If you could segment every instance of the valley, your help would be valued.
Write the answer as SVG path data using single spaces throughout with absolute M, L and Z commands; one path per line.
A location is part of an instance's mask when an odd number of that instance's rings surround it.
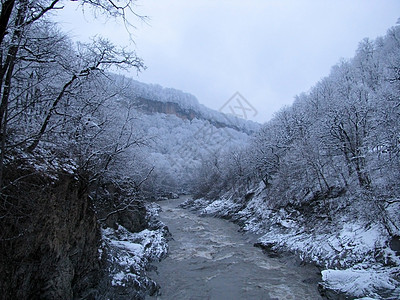
M 161 286 L 158 295 L 147 299 L 263 299 L 267 300 L 278 299 L 322 299 L 317 289 L 320 279 L 319 271 L 315 266 L 301 264 L 301 261 L 292 256 L 286 255 L 273 258 L 269 257 L 259 248 L 252 247 L 257 239 L 256 235 L 239 232 L 239 226 L 222 219 L 210 217 L 202 217 L 187 209 L 178 207 L 191 196 L 184 196 L 177 199 L 158 202 L 161 207 L 160 218 L 168 227 L 172 237 L 169 243 L 169 249 L 168 256 L 160 262 L 155 264 L 157 270 L 149 274 Z
M 63 10 L 67 2 L 40 0 L 3 0 L 0 15 L 0 242 L 0 299 L 100 299 L 130 300 L 135 299 L 331 299 L 394 300 L 400 297 L 400 20 L 381 37 L 360 40 L 352 58 L 340 59 L 325 76 L 285 105 L 269 88 L 288 90 L 299 78 L 292 74 L 283 80 L 277 80 L 286 67 L 269 61 L 263 51 L 248 59 L 258 71 L 229 73 L 229 65 L 238 62 L 247 69 L 247 57 L 235 51 L 259 49 L 238 40 L 225 55 L 226 64 L 207 69 L 210 82 L 197 89 L 205 93 L 202 99 L 182 90 L 134 80 L 147 67 L 134 48 L 117 45 L 98 35 L 83 42 L 76 41 L 49 15 Z M 127 13 L 136 20 L 145 21 L 146 17 L 136 14 L 136 1 L 70 1 L 95 12 L 94 19 L 104 16 L 127 28 L 136 29 L 127 19 Z M 178 56 L 156 46 L 158 41 L 168 41 L 175 34 L 163 34 L 163 38 L 155 39 L 150 51 L 161 50 L 156 56 L 171 55 L 185 84 L 197 82 L 204 61 L 213 59 L 198 53 L 194 65 L 188 65 Z M 214 111 L 201 103 L 214 98 L 215 88 L 224 89 L 227 81 L 237 83 L 231 97 L 223 98 Z M 274 100 L 282 104 L 263 125 L 246 118 L 268 109 Z M 236 90 L 250 80 L 261 84 L 245 91 L 259 100 L 257 108 Z M 185 39 L 203 36 L 196 29 L 185 27 Z M 297 47 L 291 41 L 283 50 L 276 48 L 276 58 Z M 196 51 L 224 41 L 219 42 L 195 43 Z M 276 71 L 266 79 L 259 73 L 273 66 Z M 257 26 L 257 36 L 263 36 L 264 29 Z M 283 60 L 294 64 L 296 56 Z M 224 77 L 222 81 L 212 79 L 218 74 Z M 265 45 L 277 40 L 274 35 Z M 177 75 L 167 68 L 168 76 Z

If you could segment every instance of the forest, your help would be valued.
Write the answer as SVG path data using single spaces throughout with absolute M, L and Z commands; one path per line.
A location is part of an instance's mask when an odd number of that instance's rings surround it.
M 0 84 L 0 151 L 0 222 L 2 230 L 0 237 L 0 299 L 78 299 L 85 298 L 142 299 L 145 293 L 156 293 L 158 285 L 145 274 L 150 262 L 166 256 L 168 229 L 156 218 L 159 208 L 150 201 L 189 193 L 195 170 L 199 165 L 201 157 L 220 149 L 219 140 L 230 146 L 241 144 L 259 128 L 259 124 L 224 115 L 200 105 L 195 97 L 175 89 L 141 83 L 116 73 L 121 69 L 135 73 L 145 70 L 144 62 L 137 55 L 99 36 L 93 38 L 90 43 L 74 42 L 50 17 L 52 12 L 62 9 L 62 1 L 14 1 L 2 2 L 0 29 L 1 61 Z M 134 9 L 134 0 L 120 6 L 101 0 L 97 1 L 82 1 L 80 5 L 106 17 L 126 22 L 126 13 Z
M 295 97 L 293 104 L 278 111 L 273 119 L 262 125 L 209 109 L 199 103 L 194 96 L 174 89 L 141 83 L 116 73 L 121 69 L 136 73 L 145 70 L 145 62 L 133 51 L 128 51 L 99 36 L 88 43 L 76 43 L 48 17 L 52 11 L 63 8 L 60 0 L 4 0 L 2 4 L 0 18 L 0 225 L 0 299 L 141 299 L 146 294 L 155 294 L 160 287 L 145 273 L 150 262 L 164 258 L 168 252 L 168 228 L 156 218 L 160 208 L 153 202 L 189 193 L 195 197 L 184 204 L 202 214 L 225 218 L 237 223 L 246 231 L 256 232 L 262 235 L 256 245 L 268 251 L 297 253 L 304 261 L 315 263 L 322 271 L 321 289 L 360 298 L 395 299 L 400 295 L 400 186 L 400 24 L 390 28 L 385 36 L 361 41 L 353 59 L 344 59 L 332 67 L 330 74 L 315 84 L 310 90 Z M 81 4 L 109 17 L 125 21 L 126 12 L 134 9 L 132 0 L 120 6 L 108 0 L 82 0 Z
M 123 270 L 123 252 L 132 257 L 136 256 L 136 264 L 131 270 L 130 285 L 124 283 L 122 294 L 129 292 L 131 297 L 138 298 L 144 291 L 155 287 L 155 283 L 142 275 L 147 261 L 165 254 L 166 243 L 163 237 L 165 230 L 151 216 L 151 206 L 147 209 L 137 196 L 141 187 L 153 169 L 128 156 L 127 151 L 146 143 L 147 138 L 135 130 L 129 102 L 123 101 L 124 83 L 113 78 L 109 70 L 127 69 L 138 71 L 144 70 L 143 61 L 133 52 L 129 52 L 100 37 L 93 38 L 91 43 L 74 43 L 50 18 L 51 13 L 63 7 L 61 1 L 7 1 L 2 1 L 0 20 L 0 90 L 1 103 L 0 108 L 0 186 L 1 194 L 0 219 L 2 231 L 0 235 L 0 281 L 1 299 L 67 299 L 111 297 L 118 294 L 119 286 L 112 281 L 113 275 Z M 126 12 L 132 9 L 133 1 L 120 6 L 108 1 L 90 1 L 81 1 L 81 6 L 93 8 L 97 13 L 124 21 Z M 128 253 L 122 245 L 114 243 L 113 237 L 103 227 L 118 229 L 117 223 L 125 226 L 136 243 L 136 248 Z M 151 240 L 160 239 L 161 252 L 151 246 Z M 125 177 L 133 170 L 130 181 Z
M 288 250 L 298 253 L 306 260 L 316 262 L 328 271 L 322 271 L 326 286 L 357 297 L 368 296 L 380 298 L 389 290 L 393 292 L 391 299 L 398 298 L 400 206 L 399 196 L 400 166 L 400 114 L 400 26 L 396 25 L 387 31 L 386 35 L 375 40 L 365 39 L 361 42 L 353 58 L 341 61 L 332 68 L 330 74 L 318 82 L 310 90 L 295 97 L 293 105 L 283 108 L 252 137 L 250 143 L 240 149 L 228 150 L 222 155 L 213 155 L 202 162 L 195 185 L 194 196 L 199 199 L 186 204 L 201 209 L 203 213 L 225 217 L 240 223 L 245 229 L 265 234 L 260 240 L 259 246 L 274 250 Z

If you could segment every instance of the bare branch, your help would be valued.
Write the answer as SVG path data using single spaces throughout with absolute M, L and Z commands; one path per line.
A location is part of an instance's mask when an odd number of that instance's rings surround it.
M 135 199 L 132 200 L 127 204 L 123 207 L 115 210 L 111 212 L 108 214 L 107 215 L 107 216 L 103 218 L 98 220 L 98 221 L 103 222 L 107 221 L 110 216 L 111 218 L 111 216 L 124 211 L 131 207 L 132 207 L 132 205 L 135 201 Z

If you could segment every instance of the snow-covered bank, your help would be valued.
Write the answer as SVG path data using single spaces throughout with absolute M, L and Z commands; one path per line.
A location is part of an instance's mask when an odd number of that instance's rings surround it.
M 289 251 L 298 255 L 302 260 L 315 263 L 321 268 L 323 281 L 320 285 L 321 292 L 329 297 L 336 297 L 340 295 L 352 299 L 364 297 L 370 297 L 374 299 L 400 299 L 400 260 L 393 243 L 393 237 L 389 235 L 385 227 L 378 222 L 368 222 L 349 213 L 349 206 L 339 208 L 328 216 L 321 207 L 317 207 L 322 203 L 316 202 L 306 207 L 298 206 L 289 206 L 277 208 L 272 208 L 265 199 L 264 189 L 260 186 L 255 188 L 242 197 L 229 193 L 215 201 L 200 199 L 186 201 L 183 206 L 195 209 L 202 214 L 227 218 L 240 224 L 244 230 L 263 234 L 259 240 L 258 245 L 269 251 L 276 253 Z M 398 203 L 391 208 L 394 213 L 399 211 Z M 313 212 L 305 214 L 304 209 Z
M 150 229 L 145 229 L 136 233 L 131 232 L 121 225 L 114 229 L 109 227 L 102 229 L 102 245 L 100 254 L 107 265 L 107 282 L 108 289 L 105 295 L 109 295 L 113 299 L 142 299 L 147 294 L 154 294 L 160 287 L 148 276 L 147 271 L 152 268 L 151 262 L 159 260 L 165 257 L 168 250 L 168 246 L 166 238 L 168 234 L 166 227 L 157 218 L 159 210 L 159 205 L 152 203 L 146 204 L 147 217 L 150 225 Z

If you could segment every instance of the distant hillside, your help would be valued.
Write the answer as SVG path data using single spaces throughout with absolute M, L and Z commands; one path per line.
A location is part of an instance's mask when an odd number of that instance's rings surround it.
M 157 113 L 172 114 L 182 119 L 192 120 L 195 118 L 201 120 L 208 121 L 216 127 L 221 128 L 225 127 L 234 129 L 248 134 L 252 134 L 259 130 L 260 126 L 258 123 L 231 115 L 226 114 L 209 108 L 199 103 L 195 96 L 176 89 L 168 88 L 164 88 L 159 85 L 147 84 L 129 78 L 121 77 L 116 81 L 127 86 L 125 94 L 129 98 L 136 103 L 136 108 L 140 111 L 147 113 Z
M 141 147 L 136 156 L 136 161 L 143 161 L 145 170 L 155 166 L 151 179 L 147 184 L 160 193 L 167 191 L 189 191 L 195 171 L 201 164 L 202 159 L 211 155 L 223 155 L 225 149 L 239 147 L 248 142 L 249 137 L 259 129 L 261 125 L 251 121 L 224 114 L 201 105 L 193 95 L 177 90 L 154 85 L 145 84 L 128 78 L 117 76 L 117 84 L 120 88 L 120 100 L 131 110 L 134 117 L 135 130 L 146 137 L 145 147 Z
M 257 244 L 274 255 L 283 251 L 291 251 L 306 261 L 312 261 L 321 267 L 322 281 L 320 288 L 329 299 L 400 299 L 400 148 L 400 24 L 396 24 L 385 36 L 361 41 L 353 58 L 341 61 L 332 68 L 330 74 L 318 82 L 307 92 L 296 96 L 293 105 L 282 109 L 260 129 L 249 145 L 227 156 L 212 157 L 202 165 L 195 195 L 199 199 L 186 204 L 200 209 L 203 213 L 230 219 L 241 224 L 244 229 L 264 234 Z
M 0 299 L 144 299 L 145 294 L 155 294 L 160 287 L 146 275 L 150 263 L 167 255 L 168 228 L 157 219 L 158 206 L 150 204 L 149 200 L 175 196 L 181 192 L 188 192 L 193 185 L 194 171 L 201 163 L 202 156 L 223 155 L 225 146 L 233 147 L 245 144 L 257 124 L 224 115 L 200 105 L 194 96 L 179 91 L 141 83 L 109 73 L 110 69 L 127 69 L 140 72 L 144 67 L 141 57 L 97 36 L 87 43 L 75 43 L 57 28 L 57 24 L 44 16 L 54 5 L 47 6 L 46 1 L 9 1 L 8 14 L 2 14 L 3 35 L 0 39 L 1 50 L 5 57 L 0 80 L 0 133 L 1 137 L 0 150 L 0 242 Z M 98 10 L 120 17 L 129 6 L 119 7 L 111 5 Z

